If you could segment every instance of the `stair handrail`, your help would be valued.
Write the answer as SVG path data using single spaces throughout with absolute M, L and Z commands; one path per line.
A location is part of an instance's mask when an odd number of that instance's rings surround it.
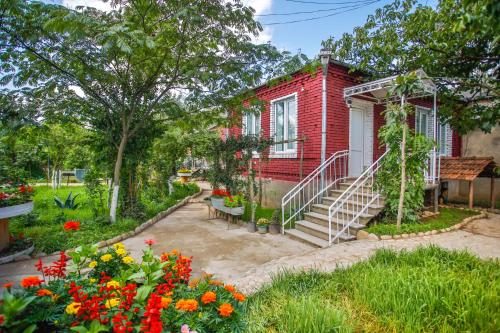
M 321 195 L 332 186 L 341 180 L 347 178 L 347 162 L 349 154 L 349 150 L 342 150 L 336 152 L 323 163 L 319 165 L 316 169 L 307 175 L 306 177 L 283 196 L 281 204 L 282 216 L 282 232 L 284 235 L 285 227 L 287 224 Z M 293 213 L 290 208 L 289 217 L 285 220 L 286 207 L 292 200 L 296 200 L 298 196 L 302 195 L 306 188 L 312 184 L 314 195 L 303 202 L 302 203 L 299 196 L 299 202 L 298 208 L 293 210 Z M 325 171 L 333 165 L 334 169 L 333 175 L 330 171 L 330 176 L 335 176 L 329 183 L 322 186 L 318 183 L 318 177 L 324 176 Z M 337 162 L 339 162 L 339 167 L 337 170 Z M 338 161 L 342 159 L 343 157 L 345 161 Z M 323 178 L 323 182 L 328 179 Z
M 328 208 L 329 238 L 329 246 L 341 236 L 346 230 L 349 232 L 350 227 L 368 208 L 374 201 L 379 200 L 380 196 L 378 192 L 373 195 L 371 199 L 365 203 L 361 202 L 362 206 L 360 210 L 358 203 L 352 204 L 358 206 L 357 214 L 345 224 L 341 223 L 343 226 L 342 230 L 338 230 L 334 238 L 332 240 L 332 219 L 334 214 L 338 214 L 339 210 L 357 193 L 359 200 L 359 190 L 361 187 L 361 198 L 363 198 L 365 185 L 369 180 L 373 181 L 374 176 L 380 167 L 382 159 L 388 154 L 388 149 L 350 185 Z

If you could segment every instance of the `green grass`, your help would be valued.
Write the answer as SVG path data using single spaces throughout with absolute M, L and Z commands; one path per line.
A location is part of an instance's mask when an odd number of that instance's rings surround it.
M 394 235 L 408 233 L 415 233 L 447 228 L 461 222 L 464 218 L 480 214 L 476 211 L 453 208 L 440 208 L 440 214 L 434 217 L 422 220 L 420 223 L 402 223 L 400 231 L 397 230 L 395 222 L 391 223 L 384 222 L 368 227 L 365 231 L 379 235 Z
M 275 210 L 275 208 L 264 208 L 259 205 L 256 207 L 255 220 L 256 221 L 260 218 L 266 218 L 270 220 Z M 250 217 L 251 213 L 250 203 L 247 202 L 245 205 L 245 211 L 243 215 L 242 216 L 242 220 L 247 222 L 250 221 Z
M 500 307 L 500 263 L 496 261 L 483 261 L 466 252 L 449 251 L 432 246 L 409 252 L 396 252 L 386 249 L 379 250 L 369 259 L 345 269 L 338 269 L 331 273 L 312 271 L 296 273 L 284 272 L 274 277 L 272 283 L 262 288 L 248 299 L 247 308 L 248 332 L 395 332 L 500 332 L 500 317 L 497 312 Z
M 65 187 L 55 190 L 46 186 L 36 186 L 34 199 L 35 205 L 33 215 L 11 219 L 9 227 L 11 233 L 15 234 L 22 233 L 33 240 L 35 244 L 35 251 L 49 253 L 56 251 L 63 250 L 86 244 L 93 244 L 99 241 L 108 239 L 134 229 L 143 222 L 158 213 L 172 206 L 183 198 L 198 191 L 198 186 L 191 186 L 187 187 L 180 187 L 171 195 L 158 202 L 149 200 L 142 200 L 145 206 L 146 218 L 142 220 L 127 218 L 119 218 L 116 223 L 110 224 L 106 222 L 107 210 L 102 217 L 95 219 L 89 204 L 89 199 L 83 186 L 75 186 Z M 58 222 L 57 218 L 63 211 L 55 205 L 53 197 L 57 196 L 64 201 L 71 191 L 73 195 L 80 194 L 75 201 L 81 205 L 75 210 L 64 210 L 65 219 Z M 81 221 L 80 230 L 75 232 L 64 232 L 63 223 L 70 220 Z

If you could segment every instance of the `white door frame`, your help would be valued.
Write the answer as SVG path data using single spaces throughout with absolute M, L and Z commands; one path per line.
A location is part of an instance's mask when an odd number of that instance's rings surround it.
M 356 177 L 360 175 L 365 169 L 372 165 L 373 161 L 373 155 L 374 133 L 373 129 L 374 115 L 374 110 L 373 103 L 357 99 L 353 99 L 349 109 L 350 114 L 349 129 L 349 147 L 350 153 L 349 176 Z M 352 127 L 353 129 L 352 116 L 352 109 L 361 110 L 362 112 L 362 123 L 361 125 L 362 131 L 357 131 L 353 134 Z M 351 154 L 352 140 L 355 138 L 362 141 L 362 148 L 361 157 L 358 153 L 358 160 L 354 160 L 354 154 Z

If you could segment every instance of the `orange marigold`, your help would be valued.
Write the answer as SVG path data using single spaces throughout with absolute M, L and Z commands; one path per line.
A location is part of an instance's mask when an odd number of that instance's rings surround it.
M 223 317 L 229 317 L 232 313 L 234 310 L 234 309 L 232 305 L 228 303 L 222 303 L 218 309 L 219 310 L 219 314 Z
M 216 300 L 216 295 L 215 293 L 211 291 L 208 291 L 204 293 L 201 298 L 201 302 L 204 304 L 209 304 L 207 303 L 215 302 Z
M 243 302 L 245 299 L 245 295 L 244 295 L 241 293 L 235 292 L 234 294 L 233 292 L 233 297 L 238 301 Z
M 172 300 L 172 298 L 168 297 L 161 297 L 161 306 L 162 308 L 166 308 L 171 304 Z
M 12 287 L 13 285 L 13 283 L 12 282 L 8 282 L 8 283 L 3 284 L 3 288 L 8 289 Z
M 222 282 L 218 280 L 210 280 L 209 283 L 211 285 L 219 286 L 223 285 L 223 282 Z
M 37 276 L 28 276 L 21 281 L 21 286 L 24 288 L 39 286 L 43 281 Z
M 41 289 L 37 291 L 37 295 L 40 296 L 51 296 L 53 293 L 49 290 L 45 289 Z
M 183 311 L 192 312 L 196 311 L 198 308 L 198 303 L 196 300 L 192 299 L 180 299 L 176 304 L 176 309 L 179 310 Z
M 228 291 L 232 293 L 234 293 L 236 290 L 234 286 L 230 285 L 226 285 L 224 288 Z
M 200 280 L 199 278 L 193 278 L 195 279 L 191 279 L 191 281 L 189 283 L 189 287 L 194 288 L 199 284 Z

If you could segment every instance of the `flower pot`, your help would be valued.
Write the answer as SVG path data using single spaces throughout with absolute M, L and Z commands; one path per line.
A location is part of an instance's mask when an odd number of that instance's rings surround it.
M 268 226 L 257 226 L 258 229 L 258 233 L 262 234 L 266 234 L 267 232 Z
M 279 234 L 281 231 L 281 225 L 279 224 L 274 223 L 269 225 L 269 233 L 272 234 Z
M 255 222 L 251 223 L 253 222 L 248 222 L 247 225 L 247 231 L 252 232 L 252 233 L 257 231 L 257 227 Z
M 229 208 L 229 212 L 228 213 L 232 215 L 239 216 L 244 214 L 244 210 L 245 208 L 246 207 L 243 206 L 239 207 Z
M 23 215 L 30 213 L 33 209 L 34 205 L 33 201 L 30 201 L 25 203 L 17 205 L 12 206 L 2 207 L 0 209 L 0 219 L 2 219 Z
M 211 198 L 212 206 L 216 209 L 222 210 L 222 209 L 224 206 L 224 198 L 215 198 L 213 197 Z

